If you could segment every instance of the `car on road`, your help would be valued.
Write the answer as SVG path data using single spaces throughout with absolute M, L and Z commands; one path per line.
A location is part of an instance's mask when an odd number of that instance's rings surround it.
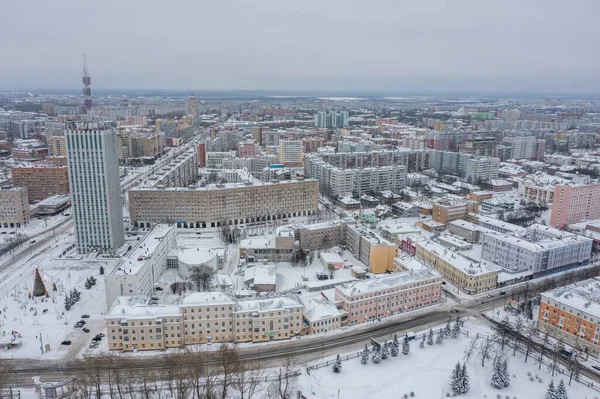
M 29 243 L 31 244 L 35 244 L 36 242 L 36 240 L 33 240 Z
M 82 314 L 84 315 L 81 315 L 81 319 L 83 319 L 90 318 L 90 315 L 86 314 Z
M 89 333 L 91 331 L 87 328 L 83 328 L 82 331 L 86 333 Z
M 15 233 L 16 232 L 11 232 L 8 234 L 14 235 Z
M 460 311 L 459 309 L 455 308 L 451 308 L 450 312 L 453 313 L 459 313 Z
M 494 297 L 493 296 L 492 294 L 489 294 L 485 297 L 490 298 Z
M 0 233 L 1 234 L 6 234 L 8 233 L 4 231 Z
M 499 295 L 504 295 L 507 293 L 505 291 L 501 291 L 500 290 Z
M 71 345 L 72 342 L 69 340 L 65 340 L 61 342 L 61 345 Z
M 590 366 L 596 370 L 600 371 L 600 366 L 596 365 L 594 365 Z

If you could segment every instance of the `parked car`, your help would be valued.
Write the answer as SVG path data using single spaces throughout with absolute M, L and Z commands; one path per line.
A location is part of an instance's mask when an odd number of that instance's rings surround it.
M 494 296 L 492 294 L 488 294 L 487 297 L 487 298 L 491 298 Z
M 36 240 L 33 240 L 29 243 L 31 244 L 35 244 L 36 242 Z
M 155 287 L 155 290 L 158 291 L 163 291 L 163 287 Z
M 594 365 L 590 366 L 596 370 L 600 371 L 600 366 Z
M 83 324 L 81 324 L 78 322 L 79 323 L 75 323 L 74 328 L 82 328 L 83 326 Z
M 71 341 L 69 340 L 65 340 L 61 342 L 61 345 L 71 345 Z
M 77 322 L 78 324 L 85 325 L 86 323 L 86 321 L 85 320 L 81 320 Z
M 91 331 L 87 328 L 83 328 L 82 331 L 86 333 L 89 333 Z
M 6 234 L 8 233 L 4 231 L 0 233 L 1 234 Z
M 86 314 L 82 314 L 84 315 L 81 315 L 81 319 L 83 319 L 90 318 L 90 315 Z

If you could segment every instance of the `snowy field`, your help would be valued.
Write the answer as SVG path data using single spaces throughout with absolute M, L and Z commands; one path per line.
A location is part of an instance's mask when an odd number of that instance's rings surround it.
M 310 371 L 310 376 L 305 371 L 299 379 L 300 388 L 306 397 L 355 399 L 374 398 L 403 398 L 405 394 L 410 398 L 410 393 L 414 391 L 414 397 L 430 399 L 453 396 L 450 387 L 450 374 L 456 363 L 464 361 L 464 351 L 475 334 L 491 334 L 487 327 L 478 324 L 467 322 L 464 327 L 469 330 L 469 337 L 462 336 L 456 339 L 450 338 L 445 339 L 442 344 L 426 345 L 424 349 L 419 349 L 420 339 L 412 340 L 409 355 L 400 354 L 374 365 L 371 360 L 365 365 L 361 364 L 361 357 L 356 357 L 342 362 L 342 372 L 334 373 L 331 366 Z M 544 365 L 540 371 L 531 356 L 525 364 L 523 355 L 519 353 L 513 358 L 511 350 L 505 349 L 505 355 L 508 361 L 508 370 L 510 377 L 510 387 L 499 390 L 490 386 L 493 372 L 493 359 L 487 359 L 483 368 L 480 357 L 475 352 L 466 364 L 471 390 L 466 394 L 458 397 L 475 399 L 490 398 L 544 399 L 551 378 Z M 574 381 L 566 388 L 570 399 L 590 399 L 600 397 L 600 392 Z M 568 375 L 556 375 L 554 379 L 556 385 L 562 377 L 568 384 Z M 331 365 L 335 358 L 328 358 Z

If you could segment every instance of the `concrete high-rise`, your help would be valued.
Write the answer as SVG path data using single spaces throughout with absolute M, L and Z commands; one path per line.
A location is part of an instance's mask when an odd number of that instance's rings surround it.
M 554 194 L 551 213 L 549 223 L 550 226 L 561 228 L 567 225 L 577 223 L 586 220 L 600 219 L 600 184 L 576 185 L 568 185 L 556 184 L 554 190 Z
M 66 141 L 69 177 L 76 234 L 78 252 L 85 253 L 96 251 L 114 253 L 124 242 L 123 216 L 120 191 L 119 166 L 117 147 L 117 138 L 115 130 L 105 126 L 100 122 L 70 122 L 65 133 Z

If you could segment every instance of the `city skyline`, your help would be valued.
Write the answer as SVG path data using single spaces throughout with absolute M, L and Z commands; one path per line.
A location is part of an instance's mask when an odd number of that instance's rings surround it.
M 66 0 L 59 5 L 39 3 L 34 9 L 15 2 L 9 7 L 13 17 L 0 28 L 5 53 L 12 56 L 0 68 L 0 89 L 76 88 L 82 54 L 87 54 L 91 73 L 98 89 L 216 90 L 316 90 L 478 92 L 600 93 L 600 74 L 595 67 L 598 63 L 593 40 L 600 32 L 593 19 L 600 5 L 583 1 L 569 5 L 568 13 L 556 2 L 504 2 L 483 7 L 474 1 L 447 4 L 441 1 L 426 5 L 392 2 L 368 9 L 360 2 L 304 3 L 300 6 L 263 1 L 258 3 L 228 2 L 206 5 L 184 1 L 169 9 L 145 4 L 108 2 L 84 5 Z M 16 21 L 29 20 L 28 30 L 19 30 Z

